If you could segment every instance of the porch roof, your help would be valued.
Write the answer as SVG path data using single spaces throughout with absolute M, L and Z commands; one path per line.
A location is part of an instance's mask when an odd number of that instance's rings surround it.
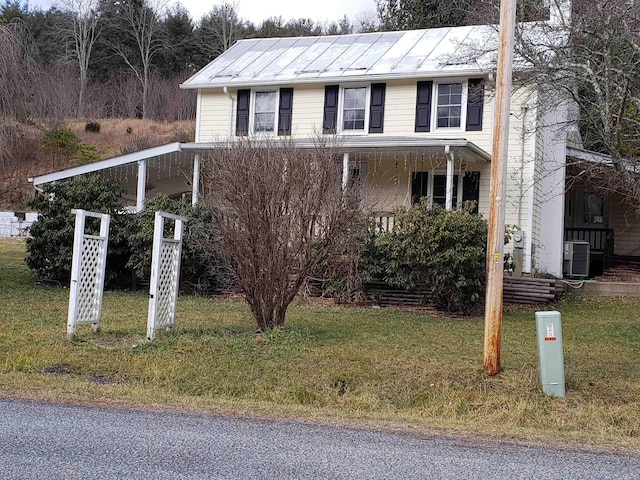
M 613 160 L 609 155 L 587 150 L 571 147 L 567 147 L 566 156 L 580 161 L 584 161 L 603 164 L 604 165 L 613 167 Z M 620 162 L 627 171 L 640 174 L 640 164 L 622 158 Z
M 444 156 L 446 147 L 453 152 L 456 158 L 471 162 L 490 161 L 490 155 L 475 144 L 464 139 L 441 139 L 414 137 L 388 137 L 344 136 L 333 139 L 337 151 L 361 156 L 374 152 L 380 155 L 389 154 L 407 154 L 437 156 Z M 86 174 L 101 172 L 112 169 L 125 169 L 133 166 L 142 160 L 154 160 L 156 172 L 152 172 L 150 176 L 166 174 L 173 168 L 172 162 L 180 164 L 191 161 L 194 153 L 203 152 L 228 145 L 228 141 L 202 143 L 202 142 L 172 143 L 110 158 L 95 162 L 29 178 L 30 182 L 37 186 Z M 293 144 L 299 148 L 314 148 L 319 140 L 314 138 L 292 139 Z
M 195 142 L 181 143 L 172 143 L 127 154 L 30 178 L 28 179 L 35 187 L 81 175 L 96 173 L 116 181 L 125 189 L 125 200 L 131 203 L 140 203 L 139 164 L 143 163 L 145 197 L 161 193 L 175 195 L 193 192 L 193 183 L 197 178 L 197 174 L 194 170 L 194 155 L 230 145 L 230 140 L 206 143 Z M 472 164 L 483 161 L 490 161 L 490 155 L 476 145 L 464 139 L 439 139 L 415 137 L 387 137 L 346 136 L 329 139 L 339 154 L 348 153 L 351 161 L 364 161 L 372 159 L 395 159 L 400 158 L 445 159 L 448 153 L 456 160 Z M 317 138 L 291 139 L 295 147 L 305 149 L 314 148 L 318 142 Z M 256 139 L 255 143 L 278 141 L 271 139 Z

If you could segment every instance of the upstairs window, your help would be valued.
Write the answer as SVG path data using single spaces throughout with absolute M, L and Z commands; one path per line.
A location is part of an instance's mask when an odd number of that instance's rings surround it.
M 432 132 L 438 129 L 456 129 L 470 131 L 483 131 L 484 91 L 485 87 L 483 78 L 472 78 L 464 81 L 449 82 L 417 81 L 415 127 L 415 132 Z
M 436 122 L 437 128 L 459 128 L 461 125 L 463 98 L 463 83 L 442 83 L 437 85 L 437 117 Z
M 353 88 L 343 88 L 342 131 L 364 131 L 367 107 L 367 87 L 357 87 Z
M 259 91 L 244 89 L 237 91 L 236 129 L 236 136 L 244 136 L 248 134 L 285 135 L 291 135 L 293 102 L 293 88 L 281 88 L 276 90 L 264 91 Z
M 325 86 L 325 97 L 323 119 L 323 134 L 350 134 L 383 133 L 384 129 L 384 116 L 386 83 L 376 83 L 371 85 L 349 86 L 329 85 Z
M 255 92 L 254 110 L 253 119 L 253 133 L 274 133 L 276 130 L 276 109 L 278 97 L 277 91 L 269 91 L 267 92 Z

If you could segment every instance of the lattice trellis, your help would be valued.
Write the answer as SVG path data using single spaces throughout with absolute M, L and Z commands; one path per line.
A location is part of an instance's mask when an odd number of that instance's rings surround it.
M 73 339 L 78 325 L 91 324 L 95 332 L 99 327 L 103 293 L 110 215 L 102 214 L 73 209 L 72 213 L 76 215 L 73 251 L 67 330 L 67 336 L 69 340 Z M 86 217 L 100 218 L 100 232 L 99 236 L 85 234 Z
M 154 239 L 152 258 L 149 306 L 147 330 L 147 339 L 153 340 L 156 330 L 162 328 L 170 328 L 174 326 L 177 301 L 181 257 L 183 224 L 187 220 L 183 217 L 162 212 L 155 212 Z M 174 238 L 164 238 L 165 219 L 174 220 Z

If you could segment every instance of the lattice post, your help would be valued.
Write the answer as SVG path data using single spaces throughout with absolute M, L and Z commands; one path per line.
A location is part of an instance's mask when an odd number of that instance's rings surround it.
M 108 214 L 93 213 L 80 209 L 72 209 L 71 212 L 76 215 L 72 263 L 67 329 L 67 337 L 69 341 L 75 337 L 77 326 L 83 324 L 91 324 L 94 332 L 98 330 L 100 321 L 106 264 L 110 218 Z M 100 218 L 100 232 L 98 236 L 85 234 L 86 217 Z
M 175 319 L 178 291 L 182 244 L 183 224 L 187 221 L 184 217 L 162 212 L 156 212 L 155 216 L 149 303 L 147 330 L 147 340 L 153 340 L 155 336 L 155 331 L 161 328 L 172 328 L 175 324 Z M 174 233 L 173 238 L 164 238 L 165 219 L 174 220 Z

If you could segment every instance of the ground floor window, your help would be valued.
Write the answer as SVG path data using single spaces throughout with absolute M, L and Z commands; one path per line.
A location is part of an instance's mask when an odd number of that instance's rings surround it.
M 424 198 L 429 199 L 430 204 L 439 204 L 444 208 L 446 205 L 446 174 L 442 173 L 421 172 L 412 172 L 411 193 L 412 205 L 418 203 Z M 460 207 L 464 202 L 471 201 L 475 202 L 473 213 L 478 213 L 479 191 L 479 178 L 480 172 L 467 172 L 462 175 L 454 175 L 453 182 L 453 186 L 452 205 L 456 208 Z

